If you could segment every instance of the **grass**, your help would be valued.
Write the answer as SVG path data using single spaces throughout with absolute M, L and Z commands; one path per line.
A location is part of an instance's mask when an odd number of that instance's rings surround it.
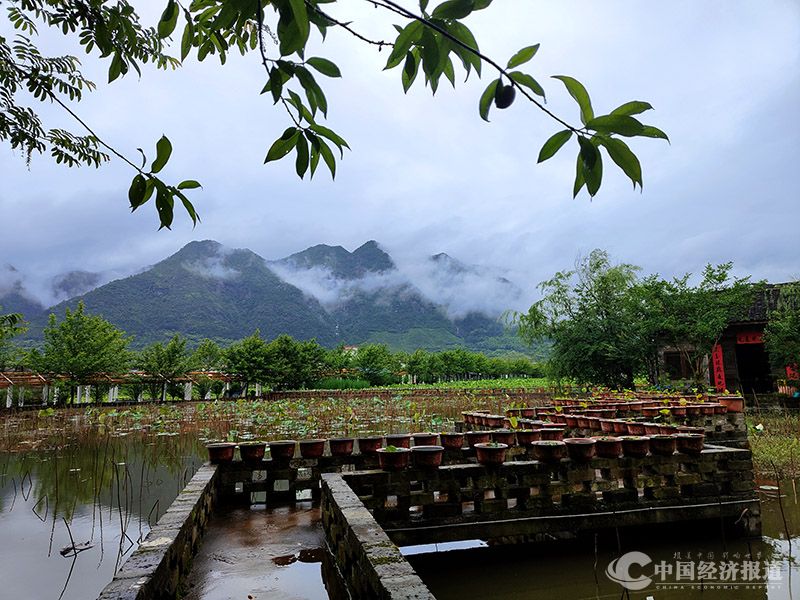
M 776 478 L 800 477 L 800 415 L 769 415 L 763 414 L 748 416 L 747 421 L 755 471 L 760 476 L 772 479 Z
M 547 378 L 540 377 L 538 378 L 503 378 L 453 381 L 430 384 L 400 384 L 385 387 L 398 388 L 425 389 L 491 389 L 496 390 L 514 388 L 534 389 L 543 388 L 547 389 L 551 386 Z

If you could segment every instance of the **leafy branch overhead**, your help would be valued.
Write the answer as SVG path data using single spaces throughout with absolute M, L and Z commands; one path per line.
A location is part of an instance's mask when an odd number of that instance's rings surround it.
M 171 185 L 160 175 L 172 155 L 172 145 L 165 135 L 156 144 L 155 157 L 148 167 L 145 153 L 139 148 L 142 160 L 134 160 L 105 141 L 74 111 L 74 104 L 96 85 L 83 77 L 76 56 L 46 57 L 33 41 L 41 24 L 75 37 L 86 52 L 106 62 L 109 84 L 135 71 L 139 77 L 148 63 L 162 69 L 175 69 L 191 57 L 201 62 L 214 55 L 224 65 L 231 52 L 258 53 L 264 82 L 261 93 L 286 112 L 290 126 L 266 149 L 265 164 L 292 156 L 297 176 L 313 178 L 321 161 L 335 178 L 337 163 L 349 147 L 343 136 L 325 125 L 329 107 L 324 88 L 325 79 L 343 77 L 340 68 L 330 57 L 305 55 L 313 36 L 325 40 L 329 29 L 340 30 L 362 45 L 389 49 L 385 70 L 400 67 L 400 80 L 405 93 L 419 80 L 435 94 L 443 76 L 455 88 L 457 65 L 464 71 L 465 82 L 473 72 L 480 78 L 487 67 L 496 74 L 478 100 L 480 116 L 488 122 L 491 108 L 507 109 L 521 96 L 563 128 L 543 144 L 537 162 L 553 157 L 573 136 L 578 144 L 574 196 L 585 186 L 591 197 L 598 193 L 602 180 L 602 149 L 635 185 L 643 186 L 640 161 L 621 137 L 668 138 L 660 129 L 642 123 L 636 116 L 652 108 L 647 102 L 631 101 L 605 115 L 595 116 L 587 90 L 571 76 L 557 76 L 579 107 L 581 125 L 574 125 L 547 108 L 545 90 L 527 67 L 540 49 L 539 43 L 526 46 L 512 55 L 504 66 L 483 53 L 464 19 L 493 5 L 492 0 L 447 0 L 432 7 L 424 0 L 413 11 L 392 0 L 363 0 L 363 4 L 384 10 L 388 39 L 373 39 L 363 34 L 355 20 L 333 15 L 333 11 L 352 9 L 354 1 L 334 0 L 193 0 L 189 3 L 167 0 L 156 26 L 146 27 L 127 0 L 57 3 L 46 0 L 9 0 L 5 15 L 16 32 L 12 40 L 0 36 L 0 138 L 22 152 L 29 162 L 33 154 L 49 152 L 58 164 L 98 166 L 115 155 L 135 171 L 128 195 L 132 211 L 153 199 L 162 228 L 172 226 L 175 202 L 180 201 L 195 225 L 199 218 L 187 191 L 201 187 L 193 178 Z M 72 116 L 83 130 L 80 135 L 61 129 L 46 129 L 30 100 L 55 103 Z M 168 54 L 172 47 L 179 57 Z

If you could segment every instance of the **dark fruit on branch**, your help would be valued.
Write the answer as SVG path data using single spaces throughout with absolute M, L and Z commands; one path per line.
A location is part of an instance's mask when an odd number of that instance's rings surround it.
M 505 85 L 499 84 L 496 89 L 495 96 L 495 106 L 500 109 L 504 109 L 510 106 L 513 102 L 515 98 L 515 88 L 511 85 Z

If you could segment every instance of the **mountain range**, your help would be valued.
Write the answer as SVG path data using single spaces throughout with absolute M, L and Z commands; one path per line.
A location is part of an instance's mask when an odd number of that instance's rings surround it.
M 5 311 L 22 312 L 31 326 L 25 338 L 33 344 L 40 338 L 50 312 L 59 316 L 82 300 L 90 313 L 99 314 L 134 337 L 134 347 L 182 334 L 193 343 L 207 337 L 223 343 L 243 338 L 257 329 L 266 340 L 285 332 L 298 339 L 316 338 L 322 345 L 384 343 L 395 349 L 413 350 L 419 347 L 431 350 L 464 347 L 491 353 L 530 352 L 500 321 L 502 311 L 519 303 L 521 289 L 490 269 L 464 264 L 443 252 L 400 270 L 391 256 L 372 240 L 351 252 L 340 246 L 317 245 L 279 260 L 268 261 L 248 249 L 230 249 L 212 240 L 191 242 L 171 256 L 139 273 L 95 287 L 101 275 L 76 270 L 53 279 L 53 292 L 70 297 L 47 308 L 32 300 L 21 277 L 7 277 L 13 267 L 7 267 L 6 282 L 0 289 L 0 303 Z

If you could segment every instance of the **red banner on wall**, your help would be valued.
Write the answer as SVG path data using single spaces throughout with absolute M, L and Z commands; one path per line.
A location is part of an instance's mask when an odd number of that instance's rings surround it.
M 726 388 L 723 354 L 722 347 L 718 344 L 716 344 L 713 349 L 712 354 L 712 373 L 713 373 L 715 389 L 719 392 L 723 392 Z
M 737 344 L 759 344 L 763 343 L 763 336 L 762 332 L 758 331 L 747 331 L 743 332 L 737 332 Z
M 798 369 L 798 365 L 786 365 L 786 371 L 787 379 L 793 381 L 800 380 L 800 369 Z

